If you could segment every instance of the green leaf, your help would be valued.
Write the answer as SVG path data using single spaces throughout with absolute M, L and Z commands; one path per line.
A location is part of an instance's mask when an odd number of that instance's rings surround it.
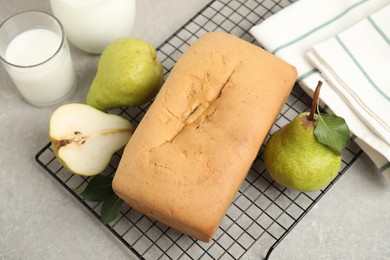
M 107 224 L 116 219 L 120 212 L 122 204 L 123 204 L 123 200 L 119 198 L 116 194 L 112 194 L 112 195 L 106 198 L 103 203 L 101 210 L 101 219 L 103 223 L 103 224 Z
M 91 201 L 99 201 L 97 202 L 103 201 L 108 197 L 115 193 L 114 192 L 112 188 L 112 178 L 104 175 L 99 174 L 93 177 L 85 189 L 79 194 L 85 199 Z
M 331 148 L 336 154 L 340 155 L 342 150 L 349 144 L 350 140 L 350 132 L 348 126 L 343 118 L 335 115 L 322 115 L 318 112 L 317 124 L 314 130 L 314 134 L 319 142 Z

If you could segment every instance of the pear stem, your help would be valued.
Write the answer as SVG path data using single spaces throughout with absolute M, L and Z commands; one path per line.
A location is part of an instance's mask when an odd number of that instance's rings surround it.
M 311 107 L 311 109 L 310 113 L 307 120 L 314 121 L 314 117 L 317 103 L 318 101 L 320 90 L 322 85 L 322 81 L 318 81 L 318 83 L 314 93 L 313 96 Z

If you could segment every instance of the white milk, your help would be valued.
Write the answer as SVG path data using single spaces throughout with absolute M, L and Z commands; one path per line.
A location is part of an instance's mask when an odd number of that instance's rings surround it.
M 130 36 L 132 32 L 135 18 L 135 13 L 136 5 L 135 0 L 51 0 L 51 7 L 54 14 L 62 23 L 69 41 L 81 49 L 91 53 L 101 53 L 108 44 L 118 38 Z
M 62 39 L 61 36 L 47 29 L 32 29 L 21 33 L 14 38 L 9 44 L 5 52 L 5 59 L 10 63 L 17 66 L 7 66 L 6 68 L 12 79 L 24 98 L 33 105 L 42 106 L 53 104 L 71 94 L 75 86 L 75 74 L 69 50 L 66 44 L 60 48 Z

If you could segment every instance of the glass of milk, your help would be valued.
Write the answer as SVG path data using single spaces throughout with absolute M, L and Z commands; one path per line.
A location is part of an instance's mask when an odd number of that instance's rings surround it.
M 74 91 L 76 83 L 76 77 L 70 53 L 63 28 L 60 22 L 54 17 L 46 13 L 38 11 L 25 11 L 14 15 L 5 20 L 0 26 L 0 59 L 17 88 L 26 101 L 33 105 L 42 107 L 54 104 L 59 102 L 70 96 Z
M 54 15 L 60 20 L 64 27 L 69 41 L 79 48 L 87 52 L 97 54 L 102 53 L 106 46 L 118 38 L 131 36 L 135 20 L 136 6 L 136 0 L 50 0 L 52 10 Z

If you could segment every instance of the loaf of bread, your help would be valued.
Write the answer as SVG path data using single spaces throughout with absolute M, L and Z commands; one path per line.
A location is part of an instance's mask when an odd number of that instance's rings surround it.
M 258 153 L 260 147 L 290 93 L 297 76 L 295 68 L 258 47 L 227 33 L 215 32 L 203 35 L 180 57 L 153 103 L 143 118 L 125 149 L 113 181 L 113 188 L 117 195 L 135 209 L 147 216 L 190 236 L 203 241 L 210 241 L 213 236 Z

